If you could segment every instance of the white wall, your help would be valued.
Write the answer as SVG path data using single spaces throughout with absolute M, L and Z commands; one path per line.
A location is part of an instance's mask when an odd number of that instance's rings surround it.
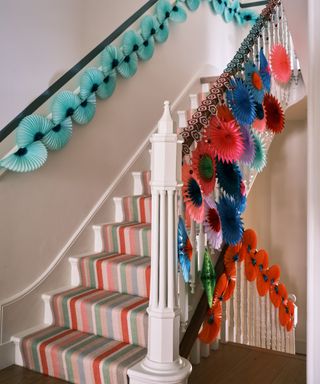
M 281 265 L 281 278 L 290 293 L 296 294 L 299 308 L 299 319 L 296 336 L 298 350 L 305 353 L 306 343 L 306 263 L 307 241 L 307 215 L 306 211 L 307 197 L 307 165 L 306 161 L 307 149 L 307 121 L 287 121 L 285 131 L 274 139 L 269 152 L 267 168 L 257 177 L 249 196 L 247 209 L 245 213 L 245 226 L 254 228 L 258 235 L 258 247 L 267 249 L 269 256 L 269 265 L 276 264 Z
M 175 100 L 187 83 L 206 62 L 213 63 L 215 70 L 213 74 L 220 74 L 237 49 L 232 43 L 236 34 L 244 33 L 231 24 L 225 24 L 221 18 L 213 15 L 207 4 L 203 4 L 196 13 L 189 13 L 188 21 L 182 25 L 172 24 L 168 42 L 158 47 L 152 61 L 141 64 L 135 77 L 129 80 L 121 80 L 112 98 L 105 102 L 98 102 L 96 115 L 92 123 L 85 127 L 75 127 L 71 142 L 60 152 L 50 153 L 46 165 L 36 172 L 24 175 L 6 172 L 0 179 L 0 231 L 1 235 L 0 250 L 1 255 L 0 268 L 0 300 L 6 302 L 14 296 L 19 301 L 3 307 L 3 341 L 7 340 L 12 333 L 32 325 L 36 321 L 40 321 L 42 308 L 39 294 L 44 290 L 43 285 L 29 293 L 34 283 L 49 267 L 56 259 L 62 249 L 77 230 L 79 226 L 149 134 L 161 115 L 163 99 Z M 53 289 L 58 278 L 62 283 L 67 281 L 69 272 L 64 259 L 46 281 L 45 289 Z M 78 252 L 92 249 L 92 243 L 88 242 L 82 248 L 75 246 Z M 106 21 L 112 18 L 112 14 L 106 14 Z M 42 36 L 44 46 L 46 41 L 45 31 Z M 32 312 L 25 311 L 32 306 Z M 19 321 L 23 315 L 24 322 Z M 45 106 L 41 109 L 45 112 Z

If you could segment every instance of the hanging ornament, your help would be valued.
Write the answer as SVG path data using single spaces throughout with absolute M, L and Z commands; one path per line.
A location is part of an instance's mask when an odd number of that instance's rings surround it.
M 282 44 L 278 44 L 273 47 L 270 56 L 270 61 L 273 77 L 274 75 L 275 80 L 282 84 L 288 83 L 291 77 L 291 65 L 290 58 L 286 50 Z
M 182 168 L 182 173 L 183 189 L 182 187 L 184 201 L 186 205 L 186 209 L 191 218 L 192 218 L 198 223 L 202 223 L 204 219 L 204 201 L 201 188 L 198 181 L 195 177 L 194 173 L 190 165 L 184 164 Z
M 115 71 L 120 63 L 123 61 L 124 57 L 120 49 L 119 48 L 112 45 L 108 45 L 103 51 L 101 57 L 102 70 L 105 76 L 109 75 L 111 71 Z
M 257 290 L 260 296 L 265 296 L 268 292 L 270 288 L 270 285 L 278 282 L 280 278 L 280 268 L 278 265 L 274 265 L 267 269 L 260 269 L 257 276 Z
M 190 281 L 190 271 L 192 255 L 192 246 L 186 230 L 185 225 L 183 220 L 180 216 L 179 218 L 178 227 L 178 257 L 182 272 L 184 280 L 186 283 Z
M 208 344 L 210 344 L 214 342 L 218 335 L 220 330 L 222 317 L 222 307 L 220 302 L 217 303 L 217 304 L 211 307 L 208 311 L 204 322 L 201 330 L 198 336 L 201 342 Z
M 276 284 L 271 284 L 269 294 L 270 292 L 270 299 L 273 305 L 278 309 L 281 303 L 281 302 L 287 300 L 288 296 L 287 290 L 284 284 L 280 283 Z
M 254 102 L 254 98 L 251 92 L 242 79 L 234 78 L 236 79 L 231 80 L 230 83 L 232 90 L 228 90 L 226 93 L 228 105 L 231 109 L 234 116 L 239 125 L 251 125 L 255 119 L 256 115 Z
M 279 102 L 274 96 L 270 94 L 266 94 L 264 98 L 264 105 L 266 117 L 266 125 L 268 129 L 274 133 L 281 133 L 284 128 L 285 122 L 284 112 L 283 111 Z
M 251 60 L 246 62 L 244 68 L 245 76 L 245 80 L 246 84 L 250 90 L 256 102 L 261 103 L 263 102 L 264 94 L 265 93 L 263 81 L 257 68 Z
M 243 24 L 249 23 L 250 25 L 254 25 L 258 17 L 257 13 L 249 9 L 243 9 L 239 7 L 237 11 L 235 13 L 235 19 L 239 25 L 245 25 Z
M 212 147 L 213 148 L 218 159 L 224 162 L 230 162 L 239 160 L 242 154 L 244 149 L 242 137 L 239 128 L 238 124 L 234 120 L 227 122 L 221 121 L 214 115 L 211 120 L 208 128 L 205 133 L 205 138 Z
M 220 188 L 230 196 L 235 197 L 239 197 L 240 193 L 240 185 L 242 180 L 242 176 L 241 171 L 239 167 L 236 163 L 224 163 L 220 161 L 216 165 L 217 174 L 217 178 Z
M 215 202 L 209 196 L 205 200 L 205 209 L 204 230 L 205 234 L 206 232 L 208 242 L 213 249 L 219 249 L 221 246 L 223 238 L 222 235 L 222 230 L 221 223 L 218 211 Z
M 253 133 L 253 137 L 255 145 L 255 154 L 254 159 L 250 167 L 251 168 L 256 171 L 261 172 L 265 167 L 267 162 L 265 145 L 261 137 L 258 133 Z
M 260 75 L 262 79 L 265 90 L 265 92 L 267 92 L 269 93 L 271 89 L 271 73 L 269 64 L 264 54 L 263 49 L 262 47 L 260 50 L 259 58 L 260 64 Z
M 241 155 L 240 160 L 244 165 L 249 165 L 253 162 L 255 154 L 255 145 L 253 137 L 250 128 L 245 126 L 240 126 L 240 130 L 242 137 L 244 146 L 244 150 L 242 156 Z
M 215 289 L 216 280 L 216 276 L 212 262 L 211 257 L 207 249 L 205 249 L 201 275 L 201 279 L 204 290 L 206 293 L 209 307 L 212 307 L 214 289 Z
M 194 174 L 199 181 L 202 188 L 204 194 L 208 195 L 212 193 L 215 186 L 215 157 L 213 148 L 208 144 L 204 142 L 199 142 L 196 148 L 192 154 L 192 162 Z
M 240 242 L 243 234 L 243 224 L 238 207 L 236 202 L 231 200 L 229 197 L 222 197 L 217 205 L 220 218 L 222 226 L 223 238 L 225 242 L 229 245 L 235 245 Z

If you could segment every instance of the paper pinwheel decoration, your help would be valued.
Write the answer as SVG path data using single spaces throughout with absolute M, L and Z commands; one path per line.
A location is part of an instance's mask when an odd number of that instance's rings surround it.
M 198 181 L 195 176 L 193 171 L 189 165 L 184 164 L 182 168 L 182 173 L 183 187 L 182 189 L 183 193 L 184 201 L 186 205 L 186 209 L 191 218 L 193 218 L 197 223 L 202 223 L 204 219 L 204 201 L 201 188 Z
M 248 254 L 246 255 L 245 260 L 245 274 L 248 281 L 254 281 L 257 277 L 259 269 L 263 270 L 267 268 L 268 266 L 268 257 L 267 253 L 263 250 L 258 250 L 260 251 L 252 251 Z
M 235 245 L 240 242 L 243 232 L 243 224 L 238 207 L 236 202 L 225 196 L 226 197 L 222 197 L 217 205 L 218 210 L 222 226 L 223 238 L 225 242 L 229 245 Z
M 268 292 L 270 288 L 270 285 L 273 284 L 278 283 L 278 282 L 280 278 L 280 268 L 278 265 L 274 265 L 267 269 L 263 269 L 259 270 L 257 277 L 257 290 L 260 296 L 265 296 Z
M 223 238 L 222 235 L 222 231 L 220 219 L 216 205 L 214 201 L 209 196 L 205 200 L 205 217 L 203 225 L 204 225 L 204 231 L 207 235 L 207 239 L 210 245 L 214 249 L 219 249 L 221 246 Z
M 284 128 L 285 122 L 284 112 L 283 111 L 281 106 L 279 102 L 274 96 L 270 94 L 266 94 L 264 98 L 264 105 L 266 117 L 266 125 L 268 129 L 274 133 L 281 133 Z
M 255 119 L 256 115 L 254 102 L 254 98 L 250 90 L 245 83 L 240 79 L 236 78 L 230 81 L 230 83 L 232 90 L 228 90 L 226 93 L 228 105 L 231 109 L 234 116 L 239 125 L 251 125 Z
M 90 68 L 85 71 L 82 75 L 80 79 L 80 95 L 82 99 L 86 99 L 88 97 L 93 93 L 96 93 L 98 97 L 102 99 L 106 99 L 112 95 L 115 89 L 116 85 L 116 77 L 115 70 L 111 70 L 106 76 L 103 72 L 96 68 Z
M 238 262 L 242 262 L 243 258 L 241 259 L 240 255 L 240 251 L 242 246 L 241 242 L 236 245 L 232 246 L 233 245 L 228 246 L 224 256 L 224 263 L 226 274 L 228 275 L 232 273 L 233 269 L 235 269 L 235 263 Z
M 231 162 L 239 160 L 242 154 L 244 149 L 242 136 L 238 125 L 235 120 L 230 121 L 228 122 L 220 120 L 214 115 L 211 120 L 208 128 L 205 134 L 205 138 L 212 147 L 217 155 L 218 159 L 224 162 Z
M 264 87 L 266 92 L 270 92 L 271 88 L 271 77 L 269 64 L 264 54 L 263 49 L 262 47 L 260 50 L 259 58 L 260 60 L 260 75 L 262 79 Z
M 239 197 L 240 193 L 240 185 L 242 180 L 242 176 L 241 171 L 239 167 L 236 163 L 224 163 L 220 161 L 216 165 L 217 178 L 220 188 L 224 191 L 230 196 L 235 197 Z
M 240 129 L 243 141 L 244 149 L 243 153 L 240 159 L 241 162 L 246 165 L 249 165 L 253 162 L 255 154 L 255 145 L 253 137 L 251 131 L 249 127 L 241 126 Z
M 184 280 L 186 283 L 190 281 L 190 265 L 192 257 L 192 246 L 187 233 L 183 219 L 179 216 L 178 229 L 178 257 L 181 268 Z
M 265 93 L 263 81 L 257 68 L 253 62 L 249 61 L 245 63 L 245 81 L 253 96 L 256 102 L 261 103 L 263 102 L 264 94 Z
M 273 47 L 270 57 L 270 62 L 273 76 L 279 83 L 284 84 L 288 83 L 291 77 L 291 64 L 289 56 L 285 48 L 280 44 L 278 44 Z
M 208 311 L 204 322 L 201 330 L 198 336 L 201 342 L 208 344 L 210 344 L 214 342 L 218 335 L 220 330 L 222 317 L 222 306 L 220 302 L 217 303 L 217 304 L 211 307 Z
M 251 251 L 255 251 L 257 247 L 257 236 L 255 231 L 251 229 L 246 229 L 243 234 L 242 241 L 242 243 L 239 254 L 241 260 L 245 259 L 247 255 L 250 255 Z
M 258 172 L 261 172 L 264 168 L 265 167 L 267 162 L 266 151 L 265 145 L 261 137 L 258 133 L 253 133 L 253 137 L 255 145 L 255 154 L 254 159 L 250 167 L 251 168 Z
M 214 290 L 215 290 L 216 279 L 216 275 L 214 269 L 211 259 L 211 257 L 207 249 L 205 249 L 201 275 L 201 279 L 204 290 L 206 293 L 209 307 L 211 307 L 212 306 Z
M 208 144 L 203 142 L 199 142 L 196 149 L 192 152 L 192 160 L 193 170 L 196 177 L 199 181 L 203 191 L 206 196 L 212 193 L 215 185 L 215 157 L 213 148 Z
M 288 296 L 287 290 L 284 284 L 280 283 L 276 284 L 271 284 L 270 287 L 270 299 L 273 305 L 277 308 L 279 308 L 281 303 L 286 300 L 287 300 Z
M 183 7 L 182 7 L 177 3 L 176 2 L 173 6 L 168 0 L 160 0 L 157 5 L 156 9 L 156 13 L 158 17 L 158 19 L 160 23 L 168 19 L 169 19 L 174 22 L 183 22 L 187 19 L 187 15 Z

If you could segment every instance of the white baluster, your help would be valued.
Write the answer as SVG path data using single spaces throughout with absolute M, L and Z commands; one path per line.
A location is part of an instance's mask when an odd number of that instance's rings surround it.
M 201 357 L 202 357 L 206 358 L 210 356 L 210 344 L 207 344 L 200 342 L 200 349 Z
M 236 297 L 236 286 L 233 294 L 230 299 L 229 312 L 229 339 L 231 342 L 235 342 L 236 340 L 236 319 L 235 315 Z
M 122 197 L 113 197 L 114 204 L 115 210 L 115 222 L 118 223 L 123 222 L 125 218 L 124 212 L 123 199 Z
M 276 330 L 276 349 L 277 351 L 281 351 L 281 328 L 279 320 L 279 309 L 276 309 L 276 316 L 275 320 Z
M 222 316 L 221 335 L 221 342 L 223 343 L 227 343 L 229 340 L 229 312 L 230 300 L 226 301 L 228 302 L 223 302 L 222 307 Z
M 262 348 L 266 348 L 266 315 L 265 310 L 266 308 L 265 297 L 260 297 L 260 304 L 261 322 L 261 346 Z
M 189 318 L 189 298 L 188 291 L 186 288 L 186 284 L 184 280 L 182 272 L 180 271 L 178 275 L 179 287 L 179 303 L 181 310 L 180 320 L 181 328 L 181 332 L 183 333 L 186 331 Z
M 148 310 L 148 343 L 147 356 L 140 362 L 128 370 L 129 379 L 131 384 L 137 384 L 167 382 L 169 378 L 175 383 L 183 384 L 187 382 L 187 378 L 191 372 L 191 366 L 189 361 L 179 356 L 180 324 L 180 310 L 177 297 L 177 245 L 176 241 L 177 233 L 177 201 L 176 194 L 180 186 L 179 182 L 180 176 L 179 171 L 180 167 L 171 166 L 179 159 L 178 153 L 181 149 L 181 142 L 173 131 L 173 122 L 171 116 L 169 102 L 165 102 L 164 113 L 158 124 L 158 133 L 154 134 L 151 139 L 152 147 L 151 185 L 152 197 L 152 234 L 151 285 L 150 300 Z
M 260 298 L 258 294 L 256 288 L 255 291 L 255 346 L 257 347 L 261 347 L 261 329 L 260 325 L 261 321 L 260 304 Z
M 203 263 L 205 248 L 205 236 L 203 226 L 201 223 L 199 226 L 198 245 L 198 271 L 201 272 Z
M 191 350 L 190 356 L 190 360 L 193 365 L 197 365 L 200 364 L 201 359 L 200 346 L 200 340 L 197 338 Z
M 254 346 L 255 344 L 255 302 L 254 297 L 255 287 L 253 282 L 249 282 L 249 324 L 248 328 L 249 334 L 249 345 Z
M 271 346 L 272 350 L 277 350 L 277 336 L 276 321 L 278 321 L 277 314 L 277 310 L 272 304 L 271 309 L 271 329 L 272 341 Z
M 132 172 L 133 182 L 133 194 L 136 195 L 142 195 L 144 192 L 143 177 L 142 172 Z
M 271 349 L 271 309 L 270 305 L 272 305 L 272 302 L 271 304 L 269 293 L 268 293 L 266 297 L 266 347 L 267 349 Z
M 236 267 L 237 274 L 236 285 L 236 342 L 238 343 L 242 343 L 242 330 L 241 301 L 242 276 L 241 269 L 241 263 L 236 262 Z

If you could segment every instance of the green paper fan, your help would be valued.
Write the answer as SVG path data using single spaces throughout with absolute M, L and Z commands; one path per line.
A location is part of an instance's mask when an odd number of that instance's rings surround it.
M 49 131 L 44 137 L 42 141 L 49 151 L 50 150 L 54 151 L 62 149 L 69 141 L 71 137 L 72 133 L 72 121 L 70 117 L 68 117 L 60 123 L 58 124 Z
M 216 275 L 211 259 L 208 249 L 205 249 L 201 277 L 202 284 L 207 296 L 209 308 L 210 307 L 212 306 L 213 297 L 216 281 Z
M 93 93 L 97 92 L 98 89 L 103 82 L 104 80 L 104 74 L 99 69 L 95 68 L 88 68 L 82 75 L 80 79 L 80 96 L 82 100 L 86 99 L 88 97 Z
M 95 94 L 91 94 L 89 97 L 82 101 L 81 102 L 80 104 L 74 112 L 72 116 L 72 119 L 77 123 L 81 125 L 83 125 L 89 123 L 93 118 L 95 114 L 96 110 L 96 98 Z
M 27 147 L 19 148 L 15 153 L 11 154 L 4 158 L 0 160 L 0 167 L 13 171 L 18 172 L 28 172 L 33 171 L 39 168 L 44 164 L 47 159 L 47 150 L 45 146 L 40 141 L 36 141 L 26 146 Z
M 71 91 L 63 91 L 58 93 L 53 101 L 52 108 L 52 116 L 54 124 L 58 124 L 67 118 L 72 116 L 80 104 L 81 102 L 80 98 Z
M 253 161 L 250 167 L 258 172 L 261 172 L 264 168 L 266 166 L 267 160 L 266 150 L 265 145 L 262 139 L 257 133 L 253 133 L 253 137 L 255 148 L 255 156 Z
M 113 93 L 116 87 L 116 78 L 117 78 L 115 70 L 111 70 L 108 75 L 104 77 L 104 79 L 102 83 L 98 88 L 96 93 L 98 97 L 102 99 L 106 99 L 110 97 Z
M 116 46 L 108 45 L 103 51 L 101 57 L 102 70 L 103 70 L 105 76 L 109 75 L 109 74 L 113 69 L 114 71 L 123 60 L 123 55 L 119 48 L 115 47 Z
M 33 142 L 36 141 L 42 140 L 43 136 L 53 127 L 53 123 L 48 119 L 40 115 L 32 114 L 22 119 L 17 128 L 16 133 L 16 143 L 19 148 L 23 148 L 27 146 Z

